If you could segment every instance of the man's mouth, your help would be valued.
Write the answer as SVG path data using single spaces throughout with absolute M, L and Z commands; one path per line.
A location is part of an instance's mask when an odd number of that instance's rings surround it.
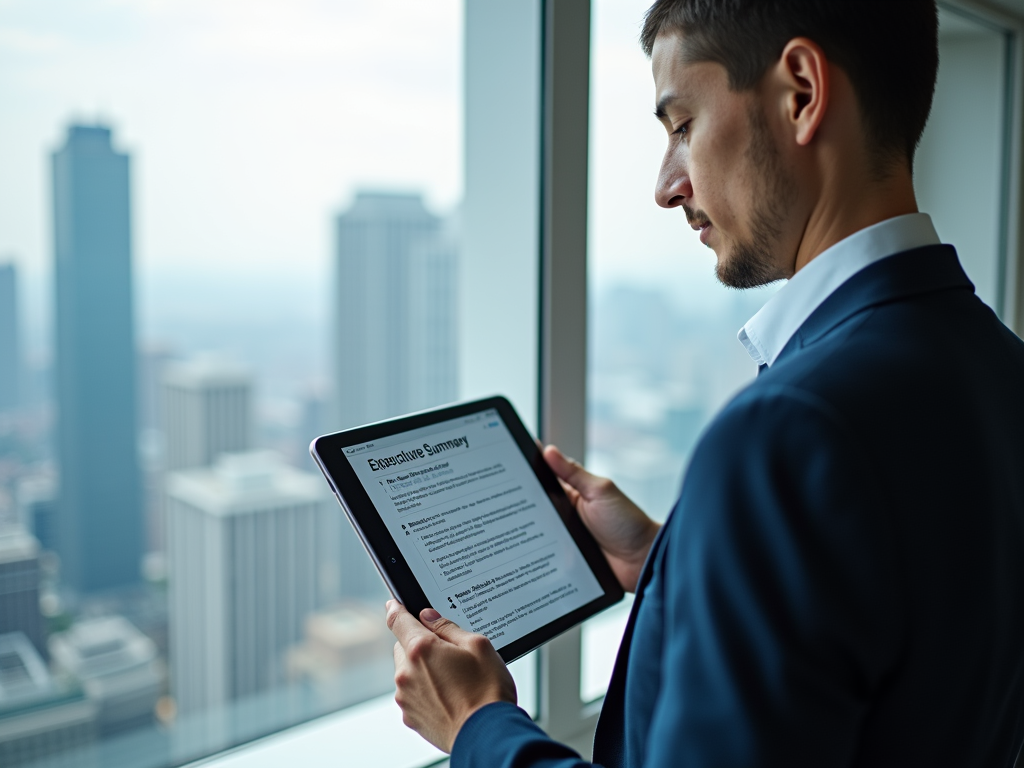
M 709 221 L 703 220 L 705 221 L 698 221 L 690 222 L 691 227 L 696 231 L 699 231 L 699 240 L 706 246 L 708 246 L 708 240 L 712 226 Z
M 694 231 L 698 231 L 700 240 L 704 245 L 710 247 L 708 240 L 712 227 L 710 220 L 702 211 L 684 204 L 682 207 L 688 223 Z

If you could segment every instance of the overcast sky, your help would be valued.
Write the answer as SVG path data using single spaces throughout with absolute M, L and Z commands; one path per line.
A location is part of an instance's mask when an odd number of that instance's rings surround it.
M 23 269 L 32 343 L 44 343 L 48 333 L 41 323 L 51 285 L 49 153 L 61 143 L 69 120 L 111 123 L 117 146 L 132 155 L 133 221 L 141 333 L 158 333 L 182 289 L 194 277 L 205 280 L 215 294 L 234 277 L 271 287 L 286 280 L 293 295 L 310 297 L 294 309 L 312 322 L 326 313 L 327 293 L 310 289 L 329 275 L 332 217 L 360 186 L 422 190 L 434 211 L 447 212 L 460 199 L 462 179 L 462 2 L 447 0 L 0 0 L 0 260 L 11 256 Z M 594 16 L 591 266 L 595 286 L 622 279 L 672 286 L 679 302 L 713 305 L 725 295 L 712 278 L 713 257 L 701 247 L 679 211 L 662 212 L 653 202 L 653 184 L 666 137 L 654 116 L 650 66 L 635 42 L 647 0 L 598 0 Z

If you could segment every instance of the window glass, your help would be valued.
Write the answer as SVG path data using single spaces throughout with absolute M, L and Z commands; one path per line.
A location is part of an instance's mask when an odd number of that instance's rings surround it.
M 306 450 L 317 434 L 454 400 L 461 396 L 460 369 L 474 357 L 458 344 L 460 210 L 463 182 L 463 5 L 457 0 L 396 2 L 64 0 L 46 3 L 12 0 L 0 12 L 0 301 L 0 764 L 6 768 L 46 759 L 51 764 L 139 767 L 181 764 L 319 715 L 392 694 L 392 637 L 383 623 L 385 589 Z M 524 705 L 534 709 L 533 660 L 516 664 Z M 403 728 L 397 709 L 393 708 L 388 727 Z M 437 754 L 426 746 L 415 762 Z
M 589 196 L 589 326 L 587 462 L 589 470 L 611 477 L 646 513 L 663 522 L 678 495 L 683 470 L 701 430 L 724 402 L 756 374 L 735 333 L 777 288 L 740 292 L 720 286 L 713 275 L 714 255 L 697 240 L 681 209 L 663 210 L 654 201 L 654 186 L 666 141 L 665 130 L 653 115 L 655 97 L 650 65 L 637 43 L 643 14 L 650 3 L 643 0 L 595 0 L 592 6 Z M 584 625 L 580 697 L 588 701 L 604 694 L 629 609 L 629 600 Z
M 610 477 L 655 519 L 665 520 L 679 492 L 683 471 L 701 431 L 724 403 L 755 376 L 755 367 L 735 336 L 738 330 L 780 286 L 740 292 L 723 287 L 713 277 L 714 254 L 703 248 L 679 209 L 660 210 L 652 195 L 666 139 L 663 127 L 652 117 L 654 92 L 650 65 L 637 44 L 646 0 L 594 0 L 592 17 L 589 227 L 589 276 L 588 469 Z M 1007 155 L 1006 148 L 1007 36 L 990 23 L 945 7 L 940 13 L 940 70 L 933 112 L 916 161 L 916 183 L 921 210 L 931 213 L 941 239 L 956 244 L 965 267 L 985 301 L 1001 312 L 1006 245 Z M 585 702 L 604 694 L 630 605 L 625 604 L 594 619 L 584 626 L 581 696 Z
M 1012 91 L 1012 65 L 1009 33 L 981 17 L 950 5 L 940 8 L 940 66 L 931 115 L 915 159 L 915 185 L 920 209 L 931 214 L 941 240 L 955 245 L 961 261 L 979 296 L 1003 317 L 1009 208 L 1009 101 Z

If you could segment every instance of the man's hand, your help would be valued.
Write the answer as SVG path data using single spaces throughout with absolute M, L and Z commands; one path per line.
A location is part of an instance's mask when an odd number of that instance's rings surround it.
M 660 527 L 615 486 L 611 480 L 587 472 L 579 463 L 566 457 L 554 446 L 547 446 L 543 452 L 544 458 L 558 477 L 581 518 L 600 546 L 624 590 L 634 592 L 647 554 Z
M 402 711 L 404 723 L 441 750 L 449 754 L 462 724 L 481 706 L 498 701 L 518 702 L 515 684 L 503 661 L 485 636 L 465 631 L 430 608 L 424 609 L 418 621 L 396 599 L 387 602 L 387 625 L 399 640 L 394 646 L 396 694 L 395 699 Z

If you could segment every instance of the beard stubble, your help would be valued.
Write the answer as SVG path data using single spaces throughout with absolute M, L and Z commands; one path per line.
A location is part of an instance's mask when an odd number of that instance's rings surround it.
M 719 258 L 715 270 L 717 279 L 725 286 L 740 289 L 759 287 L 788 277 L 777 262 L 777 251 L 782 235 L 781 225 L 796 197 L 797 190 L 795 181 L 784 169 L 767 120 L 762 110 L 755 103 L 748 112 L 751 134 L 751 141 L 745 153 L 748 166 L 754 170 L 754 182 L 752 186 L 751 225 L 751 236 L 748 242 L 738 242 L 727 260 Z M 698 212 L 693 215 L 699 220 L 703 215 Z M 687 210 L 688 219 L 692 213 Z

